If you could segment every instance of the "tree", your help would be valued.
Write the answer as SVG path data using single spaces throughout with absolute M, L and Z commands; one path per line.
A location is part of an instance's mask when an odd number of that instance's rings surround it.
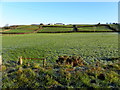
M 45 25 L 42 23 L 40 23 L 40 25 Z
M 108 22 L 105 23 L 108 24 Z
M 100 25 L 100 21 L 99 23 L 96 25 Z
M 43 25 L 45 24 L 41 23 L 40 22 L 39 28 Z
M 2 28 L 6 29 L 10 29 L 9 24 L 7 24 Z
M 73 25 L 73 31 L 77 32 L 78 30 L 76 25 Z

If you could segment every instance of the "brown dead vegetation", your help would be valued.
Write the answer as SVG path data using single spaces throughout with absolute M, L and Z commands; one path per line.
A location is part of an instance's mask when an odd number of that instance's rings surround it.
M 84 62 L 82 58 L 81 57 L 71 56 L 73 57 L 69 56 L 60 56 L 59 56 L 57 61 L 56 59 L 56 63 L 60 65 L 70 65 L 74 67 L 77 66 L 84 66 Z

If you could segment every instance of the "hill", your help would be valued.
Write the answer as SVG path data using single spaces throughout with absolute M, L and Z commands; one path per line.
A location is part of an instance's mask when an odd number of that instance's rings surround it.
M 33 32 L 40 33 L 69 33 L 74 32 L 73 29 L 73 25 L 40 25 L 42 26 L 36 25 L 19 25 L 17 26 L 11 26 L 6 28 L 8 29 L 2 28 L 4 29 L 0 32 L 3 34 L 22 34 L 35 33 Z M 117 32 L 118 30 L 118 25 L 114 25 L 112 24 L 110 25 L 103 24 L 99 25 L 76 25 L 77 29 L 77 32 Z

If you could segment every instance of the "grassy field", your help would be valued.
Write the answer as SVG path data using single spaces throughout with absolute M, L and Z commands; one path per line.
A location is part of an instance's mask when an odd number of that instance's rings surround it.
M 117 35 L 115 34 L 94 34 L 88 34 L 74 33 L 72 34 L 38 34 L 22 35 L 16 36 L 18 35 L 12 36 L 3 36 L 2 41 L 3 39 L 3 60 L 5 61 L 12 60 L 16 60 L 18 56 L 29 57 L 37 57 L 35 58 L 41 57 L 45 57 L 49 60 L 54 62 L 55 61 L 57 56 L 62 55 L 78 55 L 82 56 L 85 60 L 99 60 L 112 57 L 118 57 L 118 44 Z
M 110 24 L 111 27 L 117 29 L 115 30 L 119 30 L 118 27 L 118 25 Z
M 9 31 L 5 31 L 5 33 L 23 33 L 32 32 L 33 30 L 20 29 L 13 29 Z
M 2 67 L 3 77 L 2 82 L 3 80 L 3 88 L 42 88 L 40 87 L 47 88 L 57 87 L 68 88 L 79 88 L 84 87 L 91 88 L 89 87 L 96 88 L 102 88 L 100 87 L 109 88 L 114 87 L 118 88 L 120 87 L 119 78 L 120 77 L 119 73 L 120 67 L 119 60 L 114 60 L 111 58 L 118 58 L 118 34 L 114 33 L 61 33 L 57 34 L 34 34 L 18 35 L 14 35 L 2 36 L 2 51 L 3 63 Z M 72 56 L 81 56 L 83 59 L 85 64 L 86 65 L 77 67 L 65 66 L 58 66 L 56 63 L 57 58 L 58 60 L 58 56 L 65 56 L 63 55 Z M 42 67 L 41 68 L 42 62 L 38 60 L 23 60 L 23 64 L 22 65 L 18 65 L 17 60 L 18 62 L 18 56 L 21 56 L 25 58 L 46 58 L 47 62 L 47 66 L 46 69 Z M 100 66 L 95 66 L 96 62 L 100 62 Z M 73 71 L 72 72 L 66 71 L 69 69 L 73 69 Z
M 73 31 L 73 28 L 65 28 L 51 27 L 43 27 L 43 29 L 38 32 L 56 32 L 69 31 Z M 78 28 L 78 31 L 113 31 L 109 29 L 104 26 L 100 26 L 98 27 L 84 27 Z
M 84 27 L 78 28 L 78 31 L 113 31 L 104 26 L 99 26 L 97 27 Z
M 58 32 L 69 31 L 73 31 L 73 28 L 66 28 L 52 27 L 43 27 L 43 29 L 38 32 Z M 78 28 L 78 31 L 111 31 L 113 30 L 109 29 L 105 26 L 99 26 L 95 27 L 82 27 Z M 79 25 L 78 24 L 78 26 L 79 26 Z M 87 25 L 86 24 L 86 26 L 87 26 Z M 67 27 L 67 26 L 66 25 L 66 27 Z M 71 25 L 71 27 L 72 27 L 72 26 Z
M 17 29 L 22 29 L 33 30 L 38 29 L 39 26 L 35 25 L 21 25 L 23 26 L 18 26 Z
M 63 28 L 51 27 L 46 27 L 42 29 L 38 32 L 55 32 L 68 31 L 73 31 L 73 28 Z
M 56 32 L 68 32 L 66 31 L 70 32 L 68 31 L 73 31 L 73 26 L 72 25 L 44 25 L 42 29 L 37 32 L 40 33 L 44 33 L 51 32 L 49 33 Z M 3 34 L 8 33 L 6 34 L 11 33 L 26 33 L 31 32 L 39 28 L 39 25 L 21 25 L 15 28 L 16 29 L 11 28 L 11 30 L 3 32 L 5 33 Z M 101 26 L 87 25 L 75 25 L 78 27 L 78 31 L 114 31 L 110 29 L 106 26 Z M 112 27 L 116 29 L 118 29 L 117 25 L 109 25 Z M 53 27 L 51 26 L 56 26 L 54 27 Z M 55 27 L 57 26 L 59 27 Z
M 26 25 L 21 25 L 23 26 L 19 26 L 15 29 L 12 29 L 8 31 L 3 32 L 5 33 L 23 33 L 32 32 L 40 27 L 36 26 Z

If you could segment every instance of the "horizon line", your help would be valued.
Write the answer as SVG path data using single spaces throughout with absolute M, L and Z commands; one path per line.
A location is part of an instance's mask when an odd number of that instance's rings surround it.
M 76 24 L 74 25 L 83 25 L 81 24 L 91 25 L 98 24 L 100 23 L 100 24 L 110 24 L 117 23 L 119 22 L 114 22 L 110 23 L 112 22 L 108 23 L 101 23 L 99 22 L 99 23 L 61 23 L 59 24 L 70 25 L 70 24 L 72 25 Z M 1 26 L 0 27 L 10 26 L 17 25 L 40 25 L 41 23 L 33 23 L 29 24 L 8 24 Z M 41 24 L 45 25 L 49 25 L 48 24 L 54 25 L 59 23 L 43 23 Z

